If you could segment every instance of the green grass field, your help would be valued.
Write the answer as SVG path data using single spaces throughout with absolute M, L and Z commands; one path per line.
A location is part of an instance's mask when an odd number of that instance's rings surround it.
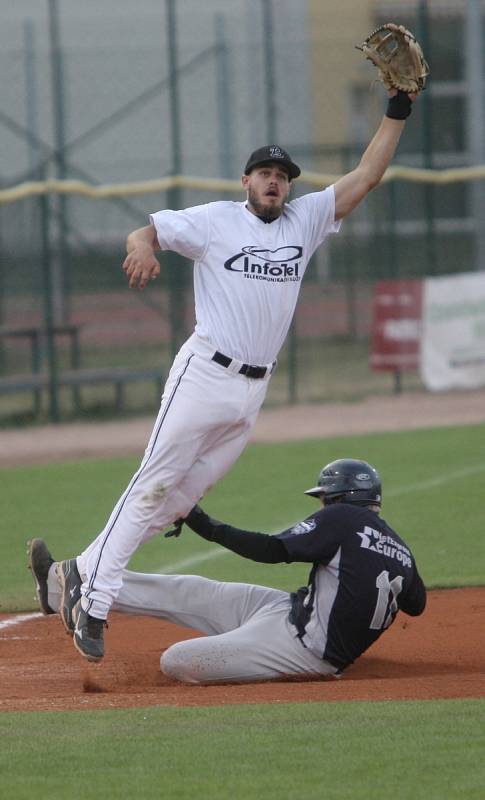
M 2 796 L 5 800 L 66 800 L 110 798 L 156 799 L 195 798 L 230 800 L 390 800 L 483 800 L 485 783 L 484 749 L 485 745 L 485 701 L 444 701 L 436 702 L 314 704 L 204 708 L 154 708 L 112 712 L 44 713 L 0 716 Z
M 323 703 L 211 708 L 163 708 L 73 713 L 3 713 L 0 717 L 2 748 L 0 753 L 1 797 L 5 800 L 56 798 L 182 798 L 298 800 L 303 797 L 360 800 L 387 798 L 449 800 L 485 797 L 485 700 L 416 703 Z M 250 529 L 275 532 L 309 514 L 316 502 L 302 494 L 315 480 L 322 465 L 339 456 L 366 458 L 379 468 L 384 484 L 384 515 L 411 545 L 428 588 L 484 583 L 483 488 L 485 473 L 484 424 L 411 432 L 327 439 L 285 444 L 250 446 L 229 474 L 207 497 L 203 506 L 214 515 Z M 35 609 L 32 579 L 26 567 L 26 541 L 32 536 L 43 536 L 58 559 L 77 554 L 101 527 L 137 465 L 137 459 L 118 459 L 1 470 L 2 502 L 0 581 L 0 607 L 2 611 Z M 213 578 L 259 582 L 294 590 L 308 572 L 303 565 L 257 565 L 217 548 L 187 531 L 178 540 L 157 538 L 143 547 L 132 560 L 132 568 L 150 571 L 195 572 Z

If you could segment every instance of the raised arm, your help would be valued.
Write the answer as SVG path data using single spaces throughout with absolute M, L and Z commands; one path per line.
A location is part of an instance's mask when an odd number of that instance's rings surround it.
M 160 274 L 160 265 L 154 254 L 158 250 L 160 249 L 154 225 L 149 225 L 136 230 L 129 234 L 126 245 L 127 253 L 128 254 L 123 264 L 123 268 L 128 278 L 130 288 L 138 288 L 143 289 L 149 280 L 153 280 Z
M 351 212 L 380 181 L 391 162 L 403 131 L 406 118 L 409 114 L 411 109 L 411 101 L 415 96 L 409 96 L 403 92 L 394 91 L 389 92 L 391 99 L 386 113 L 376 133 L 364 153 L 358 166 L 335 183 L 335 199 L 336 203 L 335 220 L 341 219 Z

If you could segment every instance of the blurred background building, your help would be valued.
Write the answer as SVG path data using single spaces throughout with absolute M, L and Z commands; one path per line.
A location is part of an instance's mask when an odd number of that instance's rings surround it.
M 485 164 L 484 82 L 485 4 L 479 0 L 419 0 L 384 2 L 373 0 L 193 0 L 83 0 L 19 0 L 2 6 L 1 45 L 2 100 L 0 108 L 0 191 L 33 181 L 77 179 L 95 185 L 136 183 L 175 174 L 238 180 L 249 152 L 264 143 L 277 142 L 288 148 L 303 170 L 336 176 L 355 167 L 385 108 L 386 96 L 371 67 L 354 48 L 373 28 L 389 20 L 403 23 L 417 34 L 431 67 L 431 78 L 407 125 L 394 163 L 436 170 Z M 124 195 L 109 199 L 90 199 L 74 194 L 24 194 L 0 205 L 0 367 L 0 414 L 6 423 L 83 413 L 112 413 L 110 387 L 55 388 L 56 377 L 65 368 L 167 370 L 172 354 L 194 322 L 190 268 L 177 257 L 164 257 L 163 277 L 143 294 L 127 292 L 121 267 L 126 233 L 146 223 L 148 213 L 163 207 L 183 207 L 220 198 L 221 192 L 191 188 L 133 194 L 128 186 Z M 485 270 L 485 181 L 463 179 L 447 183 L 395 180 L 380 186 L 344 224 L 341 234 L 314 258 L 306 279 L 294 325 L 271 388 L 269 403 L 351 398 L 393 387 L 388 374 L 374 374 L 367 364 L 375 282 Z M 49 392 L 35 394 L 34 412 L 28 392 L 15 393 L 7 380 L 31 371 L 49 374 Z M 128 387 L 122 408 L 135 410 L 156 402 L 141 380 Z M 422 386 L 417 369 L 406 376 L 409 388 Z M 298 193 L 316 189 L 300 181 L 293 190 Z M 222 197 L 243 199 L 233 188 Z

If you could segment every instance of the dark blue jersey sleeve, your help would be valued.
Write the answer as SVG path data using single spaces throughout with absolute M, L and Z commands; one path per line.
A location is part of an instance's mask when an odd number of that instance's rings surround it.
M 195 506 L 185 520 L 185 524 L 202 537 L 219 544 L 246 558 L 265 563 L 319 562 L 326 564 L 332 559 L 351 523 L 351 509 L 350 514 L 342 507 L 330 507 L 322 509 L 279 534 L 273 535 L 239 529 L 209 517 L 199 506 Z
M 415 565 L 412 581 L 406 593 L 398 597 L 398 606 L 402 611 L 411 616 L 419 616 L 425 610 L 426 604 L 426 590 L 421 577 L 418 572 Z
M 262 563 L 281 563 L 288 562 L 287 552 L 283 544 L 274 536 L 262 533 L 240 529 L 214 519 L 205 513 L 197 504 L 183 522 L 196 533 L 207 540 L 221 545 L 241 556 Z

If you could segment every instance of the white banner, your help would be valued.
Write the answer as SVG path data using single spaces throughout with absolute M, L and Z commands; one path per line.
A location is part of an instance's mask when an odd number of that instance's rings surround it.
M 431 390 L 443 390 L 459 388 L 477 388 L 485 385 L 485 272 L 462 273 L 448 277 L 430 278 L 425 280 L 423 303 L 423 321 L 421 347 L 421 375 L 424 385 Z

